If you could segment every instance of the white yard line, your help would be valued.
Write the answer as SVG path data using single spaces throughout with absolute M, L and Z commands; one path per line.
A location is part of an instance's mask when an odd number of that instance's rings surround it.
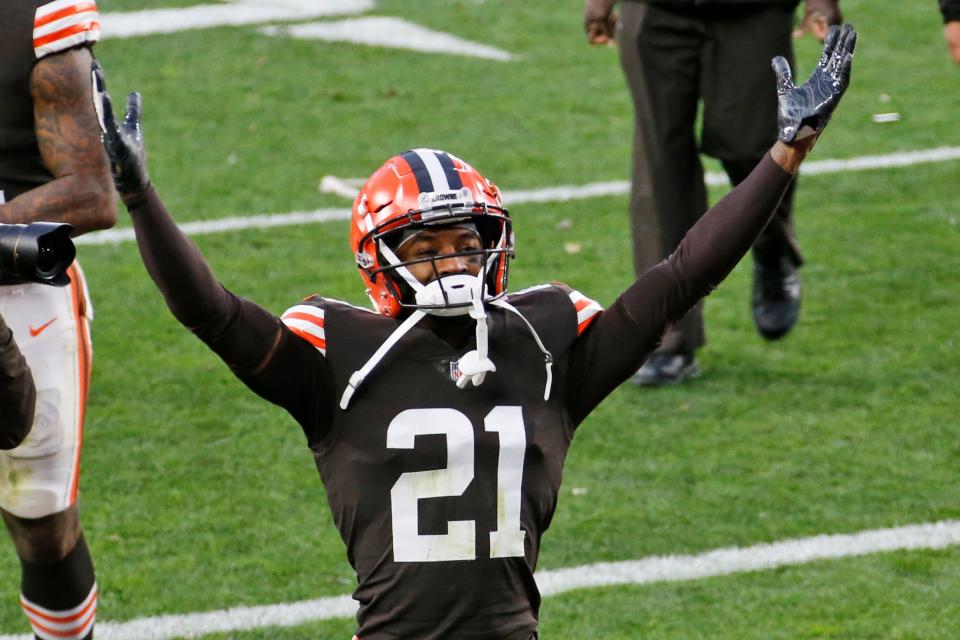
M 802 170 L 804 176 L 825 175 L 846 172 L 893 168 L 960 159 L 960 147 L 941 147 L 932 149 L 841 159 L 829 159 L 804 163 Z M 342 208 L 278 214 L 263 214 L 184 223 L 180 227 L 191 236 L 248 229 L 319 223 L 349 219 L 350 209 Z M 576 185 L 565 185 L 524 191 L 504 192 L 504 201 L 508 206 L 530 203 L 557 202 L 627 194 L 630 186 L 628 181 L 611 181 Z M 92 245 L 114 244 L 134 240 L 132 229 L 114 229 L 87 234 L 76 239 L 77 244 Z M 326 176 L 321 182 L 321 189 L 351 199 L 362 181 Z M 727 184 L 726 176 L 711 172 L 707 177 L 709 184 L 718 186 Z
M 184 232 L 192 236 L 256 228 L 263 229 L 274 227 L 309 224 L 349 219 L 350 209 L 322 209 L 308 212 L 296 212 L 281 214 L 269 214 L 232 217 L 206 221 L 187 222 L 179 225 Z M 94 245 L 113 244 L 134 240 L 135 236 L 132 229 L 109 229 L 88 234 L 75 239 L 76 244 Z
M 475 57 L 500 61 L 509 61 L 513 58 L 510 53 L 491 46 L 469 41 L 446 33 L 435 31 L 396 17 L 370 16 L 332 22 L 319 22 L 279 27 L 275 26 L 261 28 L 261 32 L 273 36 L 285 36 L 303 39 L 311 39 L 405 49 L 424 52 Z
M 275 21 L 292 21 L 332 16 L 353 15 L 372 9 L 375 5 L 373 0 L 271 0 L 267 2 L 260 0 L 236 0 L 227 4 L 196 5 L 191 7 L 174 9 L 162 9 L 100 14 L 101 32 L 105 38 L 124 38 L 215 27 L 259 24 Z
M 718 549 L 695 555 L 657 556 L 634 561 L 599 563 L 536 573 L 536 580 L 542 594 L 547 597 L 578 589 L 684 581 L 805 564 L 817 561 L 904 550 L 939 549 L 960 544 L 960 521 L 954 520 L 858 532 L 853 534 L 825 535 L 740 547 Z M 353 617 L 356 611 L 356 603 L 347 595 L 290 603 L 250 607 L 237 607 L 225 610 L 140 618 L 124 622 L 99 622 L 96 636 L 102 640 L 162 640 L 200 637 L 208 634 L 234 632 L 271 627 L 288 627 L 315 621 Z M 30 640 L 32 635 L 0 635 L 0 640 Z

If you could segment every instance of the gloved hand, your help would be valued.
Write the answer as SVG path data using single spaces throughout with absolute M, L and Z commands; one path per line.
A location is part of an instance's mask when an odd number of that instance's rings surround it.
M 101 139 L 109 159 L 115 186 L 125 204 L 129 207 L 142 201 L 150 184 L 146 168 L 146 154 L 143 142 L 140 118 L 141 106 L 141 95 L 135 91 L 127 96 L 125 118 L 122 124 L 118 125 L 114 116 L 111 100 L 107 92 L 103 71 L 98 61 L 94 60 L 91 70 L 92 75 L 94 104 L 101 130 Z
M 778 56 L 771 61 L 777 77 L 778 107 L 778 136 L 781 141 L 789 143 L 819 134 L 827 125 L 839 101 L 849 85 L 852 62 L 857 36 L 851 25 L 847 24 L 843 28 L 832 26 L 827 35 L 822 54 L 817 66 L 807 82 L 798 87 L 794 85 L 789 65 L 783 57 Z

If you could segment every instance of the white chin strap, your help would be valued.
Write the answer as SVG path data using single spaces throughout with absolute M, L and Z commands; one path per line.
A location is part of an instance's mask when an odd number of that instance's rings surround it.
M 496 367 L 488 356 L 488 335 L 487 316 L 482 300 L 475 298 L 469 299 L 471 306 L 452 309 L 435 309 L 428 310 L 417 309 L 398 326 L 369 359 L 362 368 L 352 374 L 341 398 L 340 408 L 346 410 L 353 395 L 372 371 L 400 339 L 416 325 L 427 314 L 448 316 L 469 314 L 476 322 L 476 338 L 477 348 L 466 353 L 459 359 L 458 364 L 461 374 L 456 383 L 459 388 L 464 388 L 470 383 L 478 387 L 484 380 L 487 373 L 496 371 Z M 423 287 L 426 296 L 432 293 L 430 285 Z M 434 281 L 431 285 L 438 284 L 435 289 L 440 290 L 439 281 Z M 448 276 L 446 280 L 463 276 Z M 450 311 L 459 312 L 454 314 Z
M 421 283 L 403 266 L 398 266 L 395 270 L 415 292 L 416 303 L 422 307 L 435 307 L 417 309 L 401 323 L 376 351 L 362 368 L 352 374 L 340 402 L 340 408 L 346 410 L 353 395 L 367 377 L 398 341 L 427 314 L 444 317 L 468 315 L 476 322 L 476 348 L 462 355 L 457 364 L 461 374 L 456 383 L 459 389 L 466 388 L 470 383 L 475 387 L 482 385 L 487 373 L 496 372 L 496 367 L 488 356 L 488 334 L 487 315 L 483 300 L 485 268 L 477 276 L 458 274 L 442 277 L 425 285 Z M 552 384 L 552 357 L 545 347 L 534 329 L 518 310 L 502 300 L 491 300 L 490 304 L 496 305 L 517 315 L 526 323 L 545 358 L 546 378 L 544 400 L 548 400 Z M 382 243 L 380 249 L 390 263 L 396 264 L 400 262 L 392 251 Z
M 475 318 L 472 303 L 482 301 L 483 283 L 481 276 L 474 276 L 467 274 L 456 274 L 443 277 L 424 285 L 417 281 L 415 289 L 415 300 L 417 305 L 421 307 L 438 307 L 423 310 L 429 314 L 446 317 L 464 315 L 468 313 Z
M 487 372 L 495 372 L 496 368 L 493 362 L 488 358 L 488 328 L 484 306 L 481 300 L 473 298 L 469 310 L 470 317 L 476 320 L 476 340 L 477 348 L 466 353 L 459 360 L 457 365 L 461 373 L 456 383 L 459 388 L 464 388 L 471 382 L 475 388 L 484 382 Z

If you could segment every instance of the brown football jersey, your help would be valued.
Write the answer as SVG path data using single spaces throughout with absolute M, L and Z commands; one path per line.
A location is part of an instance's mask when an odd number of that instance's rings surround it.
M 576 425 L 568 406 L 568 390 L 592 383 L 573 374 L 570 355 L 580 336 L 601 311 L 600 306 L 563 285 L 547 285 L 509 296 L 508 300 L 529 322 L 552 357 L 549 399 L 544 399 L 548 381 L 546 359 L 525 322 L 515 314 L 491 305 L 489 313 L 490 358 L 497 367 L 479 387 L 457 388 L 458 358 L 476 344 L 454 348 L 427 328 L 413 328 L 391 350 L 356 393 L 347 411 L 338 404 L 350 377 L 393 332 L 397 321 L 342 302 L 313 297 L 287 311 L 282 318 L 291 331 L 281 337 L 280 351 L 266 370 L 246 380 L 255 390 L 284 388 L 284 398 L 276 398 L 302 423 L 328 495 L 330 509 L 358 578 L 359 636 L 365 640 L 381 638 L 514 638 L 526 640 L 535 633 L 540 598 L 533 576 L 541 538 L 555 512 L 564 462 Z M 313 357 L 304 357 L 303 345 L 308 345 Z M 286 365 L 300 361 L 299 372 Z
M 602 314 L 599 305 L 561 285 L 546 285 L 509 295 L 508 300 L 532 326 L 510 311 L 489 304 L 490 357 L 497 369 L 478 387 L 456 388 L 457 360 L 474 347 L 472 340 L 457 350 L 424 325 L 413 328 L 394 345 L 359 387 L 347 411 L 339 407 L 347 383 L 396 330 L 398 321 L 343 303 L 314 297 L 288 310 L 282 320 L 256 304 L 233 295 L 218 283 L 197 249 L 176 226 L 152 187 L 131 211 L 144 262 L 174 315 L 215 351 L 254 392 L 288 410 L 304 430 L 327 490 L 330 508 L 358 577 L 359 634 L 363 640 L 406 638 L 498 638 L 527 640 L 534 634 L 540 599 L 533 577 L 540 541 L 555 511 L 563 464 L 575 427 L 646 359 L 664 331 L 731 271 L 770 218 L 792 178 L 768 154 L 749 177 L 724 197 L 692 228 L 673 255 L 638 278 Z M 538 336 L 552 356 L 549 368 L 534 336 Z

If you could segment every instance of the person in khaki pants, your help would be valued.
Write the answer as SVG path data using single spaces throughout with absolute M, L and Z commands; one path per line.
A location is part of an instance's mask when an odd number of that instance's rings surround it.
M 630 201 L 635 273 L 639 274 L 669 256 L 708 206 L 701 151 L 720 160 L 733 186 L 741 182 L 777 137 L 777 102 L 772 99 L 776 86 L 775 75 L 765 61 L 779 55 L 793 62 L 791 36 L 810 30 L 822 40 L 828 26 L 841 21 L 837 0 L 807 0 L 804 21 L 794 33 L 794 13 L 799 0 L 622 0 L 618 19 L 613 10 L 618 0 L 586 0 L 584 23 L 591 44 L 611 43 L 616 33 L 622 65 L 635 105 L 632 187 Z M 804 262 L 792 228 L 793 190 L 791 185 L 774 218 L 753 247 L 755 271 L 751 303 L 754 322 L 761 336 L 772 341 L 783 337 L 793 328 L 799 315 L 800 292 L 797 268 Z M 668 328 L 658 349 L 631 379 L 639 385 L 650 386 L 682 382 L 700 373 L 694 354 L 706 343 L 701 302 L 682 320 Z M 702 130 L 696 131 L 698 106 L 703 101 Z

